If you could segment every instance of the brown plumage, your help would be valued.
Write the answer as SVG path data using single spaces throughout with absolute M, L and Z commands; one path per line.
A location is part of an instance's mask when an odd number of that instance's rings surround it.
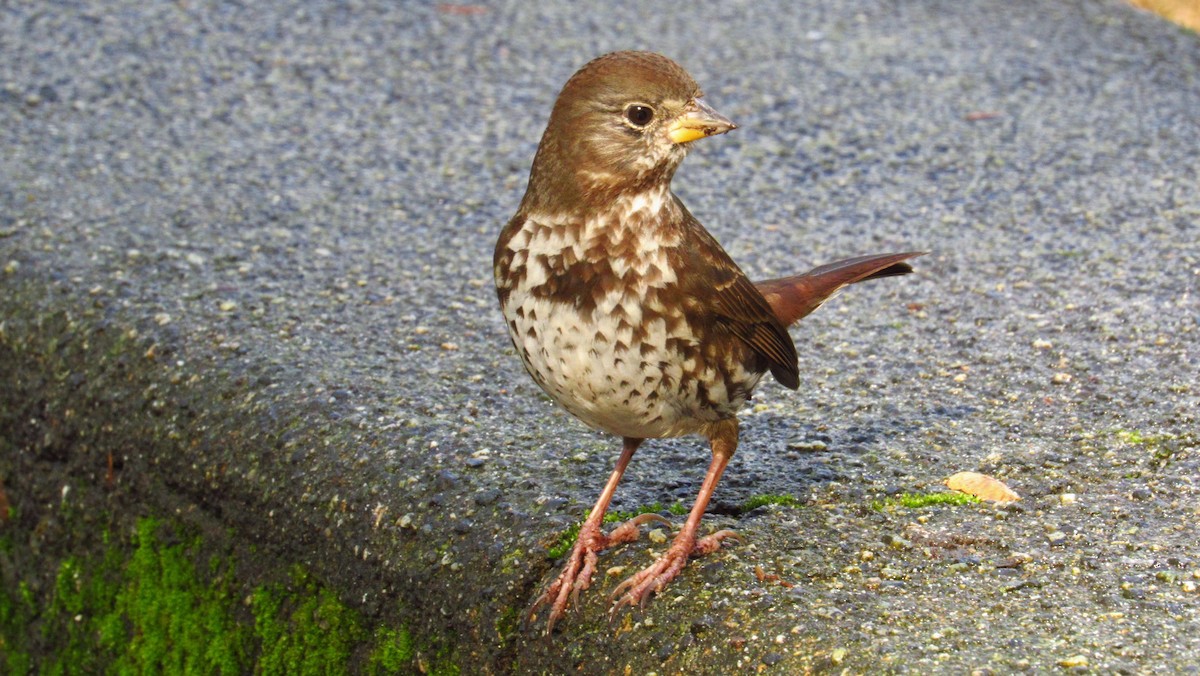
M 786 329 L 849 283 L 912 272 L 906 261 L 919 253 L 865 256 L 826 265 L 796 276 L 753 284 L 668 187 L 691 141 L 737 128 L 703 102 L 696 82 L 672 60 L 649 52 L 617 52 L 595 59 L 572 76 L 559 95 L 534 160 L 527 190 L 517 213 L 502 231 L 495 250 L 494 273 L 500 303 L 515 349 L 532 377 L 555 401 L 589 425 L 624 438 L 622 455 L 585 523 L 566 566 L 532 608 L 550 605 L 547 633 L 564 613 L 571 599 L 590 584 L 600 550 L 638 538 L 638 526 L 661 517 L 646 514 L 603 535 L 599 526 L 630 458 L 644 439 L 698 434 L 710 440 L 712 461 L 694 506 L 672 545 L 656 562 L 616 587 L 614 609 L 644 602 L 679 573 L 689 557 L 717 551 L 729 530 L 698 538 L 698 526 L 716 484 L 738 443 L 737 413 L 766 371 L 791 390 L 799 385 L 797 351 Z

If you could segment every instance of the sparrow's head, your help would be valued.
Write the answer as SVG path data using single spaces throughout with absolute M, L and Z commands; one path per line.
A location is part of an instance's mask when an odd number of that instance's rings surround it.
M 732 130 L 737 126 L 708 106 L 701 98 L 702 91 L 688 73 L 671 59 L 652 52 L 623 51 L 607 54 L 589 62 L 568 80 L 557 100 L 533 165 L 526 201 L 528 207 L 574 206 L 570 202 L 601 203 L 619 194 L 669 182 L 692 141 Z M 569 204 L 541 204 L 548 199 Z

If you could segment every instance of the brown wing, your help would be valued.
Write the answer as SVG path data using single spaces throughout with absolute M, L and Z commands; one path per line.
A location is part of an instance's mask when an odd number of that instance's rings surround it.
M 773 376 L 785 387 L 796 389 L 799 384 L 797 352 L 791 337 L 775 317 L 773 310 L 761 293 L 733 261 L 720 245 L 686 209 L 676 198 L 686 218 L 688 228 L 697 240 L 687 251 L 688 263 L 684 268 L 689 271 L 687 279 L 680 279 L 681 286 L 694 297 L 702 299 L 716 320 L 765 359 Z

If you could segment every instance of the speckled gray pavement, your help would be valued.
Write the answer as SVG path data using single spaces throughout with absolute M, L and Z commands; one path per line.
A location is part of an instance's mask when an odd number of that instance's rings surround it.
M 371 618 L 449 641 L 464 672 L 746 673 L 759 669 L 977 673 L 1054 670 L 1195 673 L 1200 662 L 1200 435 L 1200 37 L 1113 1 L 879 2 L 763 2 L 594 4 L 491 2 L 470 6 L 375 2 L 5 4 L 0 11 L 0 228 L 7 390 L 5 488 L 35 522 L 62 506 L 12 478 L 62 467 L 81 483 L 104 476 L 103 451 L 117 449 L 116 485 L 154 510 L 198 511 L 279 561 L 300 561 Z M 551 639 L 516 620 L 557 567 L 545 547 L 588 509 L 619 448 L 554 408 L 522 371 L 503 331 L 489 276 L 494 236 L 519 202 L 529 164 L 558 87 L 589 58 L 620 47 L 659 50 L 683 63 L 740 129 L 696 148 L 675 181 L 676 191 L 753 277 L 775 276 L 854 254 L 928 249 L 917 274 L 849 289 L 796 328 L 803 382 L 797 393 L 767 382 L 743 417 L 743 439 L 705 523 L 739 530 L 745 541 L 697 562 L 645 609 L 608 621 L 609 568 L 640 566 L 664 546 L 645 539 L 605 554 L 596 583 Z M 698 438 L 646 444 L 615 497 L 618 510 L 692 499 L 709 458 Z M 871 509 L 888 495 L 933 491 L 960 469 L 996 475 L 1024 497 L 1017 505 Z M 749 497 L 792 494 L 800 504 L 744 509 Z

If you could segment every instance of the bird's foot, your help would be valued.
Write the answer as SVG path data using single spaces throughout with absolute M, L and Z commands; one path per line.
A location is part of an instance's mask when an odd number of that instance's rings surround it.
M 634 606 L 643 607 L 648 599 L 666 586 L 685 566 L 689 557 L 698 557 L 713 553 L 721 548 L 722 542 L 726 539 L 733 539 L 740 542 L 742 538 L 732 530 L 722 530 L 699 539 L 692 534 L 681 532 L 668 550 L 651 565 L 623 581 L 613 592 L 612 597 L 616 600 L 610 611 L 610 620 L 623 606 Z
M 531 619 L 542 605 L 550 604 L 550 611 L 545 633 L 550 634 L 555 624 L 565 613 L 566 608 L 572 603 L 577 603 L 579 593 L 589 587 L 596 567 L 598 553 L 614 545 L 634 541 L 639 537 L 639 527 L 649 522 L 657 521 L 670 526 L 669 522 L 658 514 L 648 513 L 639 515 L 620 524 L 606 535 L 601 532 L 598 522 L 586 521 L 581 528 L 569 558 L 561 573 L 535 602 L 530 611 Z

